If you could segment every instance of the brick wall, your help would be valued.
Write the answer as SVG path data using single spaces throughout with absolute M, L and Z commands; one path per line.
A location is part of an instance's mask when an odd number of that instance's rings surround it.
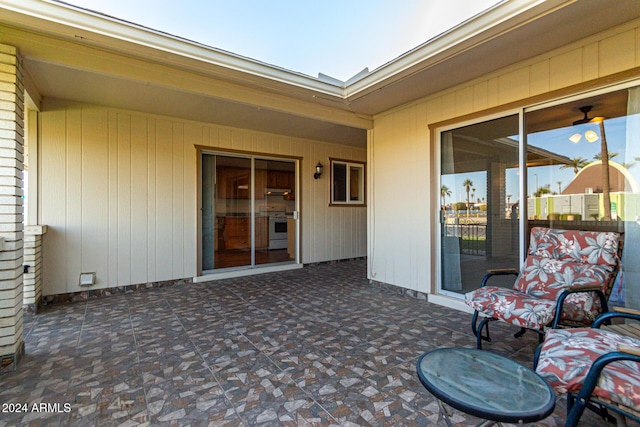
M 16 363 L 24 348 L 22 331 L 23 303 L 23 236 L 22 213 L 22 186 L 24 127 L 24 94 L 22 64 L 16 48 L 0 44 L 0 236 L 3 240 L 0 254 L 0 368 Z

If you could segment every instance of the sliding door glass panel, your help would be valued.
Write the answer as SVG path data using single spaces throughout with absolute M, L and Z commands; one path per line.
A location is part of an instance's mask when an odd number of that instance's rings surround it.
M 255 191 L 254 195 L 255 217 L 254 239 L 255 245 L 255 264 L 264 264 L 269 262 L 269 248 L 269 233 L 268 222 L 269 218 L 268 213 L 268 189 L 267 184 L 268 160 L 256 159 L 254 165 L 255 178 L 254 179 Z
M 638 224 L 640 220 L 640 168 L 637 164 L 640 160 L 640 89 L 636 87 L 602 94 L 526 113 L 525 117 L 527 145 L 527 227 L 542 226 L 563 229 L 617 231 L 626 233 L 623 260 L 625 283 L 640 283 L 640 232 Z M 620 280 L 611 297 L 611 303 L 638 307 L 640 303 L 640 286 L 632 285 L 626 287 L 626 298 Z
M 263 159 L 256 159 L 256 264 L 278 263 L 295 261 L 296 257 L 295 231 L 296 227 L 294 216 L 296 209 L 296 165 L 295 161 Z
M 246 268 L 264 264 L 296 262 L 297 235 L 296 174 L 296 162 L 292 160 L 277 160 L 255 157 L 240 157 L 206 154 L 202 154 L 202 270 L 207 271 L 231 268 Z
M 220 222 L 215 213 L 215 198 L 216 168 L 215 166 L 216 156 L 206 154 L 202 156 L 202 250 L 202 267 L 203 271 L 209 271 L 215 269 L 215 253 L 218 248 L 218 243 L 221 238 L 221 229 Z
M 251 235 L 252 225 L 251 190 L 252 184 L 251 159 L 244 158 L 204 154 L 203 161 L 203 271 L 227 268 L 248 266 L 252 265 L 252 242 Z M 212 248 L 214 256 L 210 257 Z M 211 190 L 213 180 L 213 193 Z
M 518 164 L 519 160 L 518 116 L 514 115 L 447 131 L 441 133 L 440 222 L 441 243 L 440 248 L 440 291 L 446 294 L 461 295 L 480 286 L 481 279 L 486 273 L 487 269 L 498 268 L 519 267 L 519 228 L 518 224 L 520 201 Z M 507 286 L 507 282 L 499 278 L 493 283 Z

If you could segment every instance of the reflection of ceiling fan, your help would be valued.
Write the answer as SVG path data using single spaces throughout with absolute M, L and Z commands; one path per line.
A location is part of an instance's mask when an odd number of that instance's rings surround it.
M 575 126 L 588 123 L 596 123 L 604 121 L 604 117 L 599 117 L 589 118 L 588 115 L 592 108 L 592 106 L 584 106 L 580 107 L 580 111 L 584 114 L 584 118 L 574 121 L 573 124 Z M 585 139 L 590 143 L 597 141 L 599 138 L 596 132 L 592 130 L 585 131 Z M 582 135 L 580 133 L 576 133 L 569 138 L 573 143 L 578 143 L 582 139 Z
M 594 122 L 598 122 L 604 120 L 604 117 L 596 117 L 590 118 L 588 117 L 588 113 L 592 110 L 592 106 L 584 106 L 579 108 L 580 111 L 584 114 L 584 118 L 574 121 L 573 124 L 574 126 L 577 125 Z

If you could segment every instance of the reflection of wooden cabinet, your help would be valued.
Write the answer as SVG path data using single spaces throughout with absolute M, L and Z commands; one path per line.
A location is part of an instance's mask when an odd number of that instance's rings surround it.
M 250 199 L 251 193 L 251 177 L 250 170 L 244 168 L 226 167 L 220 167 L 217 169 L 216 194 L 217 199 Z M 284 198 L 287 200 L 294 200 L 295 188 L 295 173 L 286 171 L 268 171 L 264 169 L 255 169 L 255 199 L 264 199 L 265 188 L 280 189 L 290 189 L 291 193 Z
M 255 219 L 255 228 L 256 228 L 255 232 L 256 240 L 255 244 L 257 249 L 262 249 L 268 247 L 269 242 L 268 239 L 268 217 L 259 217 Z
M 250 199 L 250 186 L 251 182 L 250 177 L 250 171 L 243 168 L 219 167 L 217 170 L 217 177 L 216 184 L 217 198 L 222 199 Z
M 250 236 L 250 218 L 246 217 L 226 217 L 225 222 L 225 249 L 243 249 L 250 248 L 251 243 Z
M 265 189 L 267 186 L 267 171 L 264 169 L 255 169 L 255 199 L 264 199 L 265 195 Z
M 282 189 L 291 188 L 291 183 L 290 178 L 291 172 L 281 171 L 269 171 L 267 175 L 267 186 L 270 188 L 277 188 Z
M 291 191 L 289 195 L 285 196 L 286 201 L 287 200 L 295 200 L 295 173 L 293 172 L 287 172 L 288 176 L 287 178 L 289 183 L 287 188 L 291 189 Z
M 251 221 L 250 217 L 231 217 L 227 216 L 225 219 L 225 226 L 224 239 L 225 249 L 247 249 L 251 248 L 251 239 L 250 235 L 251 227 Z M 263 248 L 268 246 L 268 217 L 259 217 L 255 219 L 256 237 L 256 248 Z
M 287 200 L 295 200 L 295 173 L 287 171 L 268 171 L 266 176 L 268 188 L 285 189 L 291 190 L 290 194 L 283 197 Z

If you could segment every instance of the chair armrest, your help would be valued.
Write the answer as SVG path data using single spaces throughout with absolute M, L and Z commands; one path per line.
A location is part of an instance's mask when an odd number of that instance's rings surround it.
M 614 311 L 606 312 L 598 316 L 594 321 L 592 325 L 593 328 L 599 328 L 604 322 L 609 320 L 613 318 L 621 318 L 632 319 L 640 322 L 640 314 L 637 310 L 622 308 L 618 308 L 620 309 Z
M 640 356 L 640 348 L 622 345 L 617 346 L 618 351 L 632 355 Z
M 608 353 L 602 355 L 596 359 L 589 369 L 582 386 L 576 398 L 578 400 L 588 401 L 599 380 L 602 370 L 609 364 L 613 362 L 625 360 L 632 361 L 640 364 L 640 354 L 633 354 L 622 351 L 619 347 L 618 350 Z
M 493 269 L 487 270 L 487 274 L 483 277 L 481 284 L 481 287 L 485 287 L 489 278 L 500 275 L 513 275 L 517 276 L 519 274 L 519 270 L 515 268 L 506 268 L 504 269 Z
M 627 313 L 636 315 L 640 316 L 640 310 L 633 309 L 631 308 L 621 307 L 615 306 L 614 308 L 613 306 L 613 311 L 620 313 Z
M 569 295 L 573 293 L 590 292 L 595 292 L 600 300 L 601 306 L 604 313 L 608 312 L 608 303 L 603 291 L 600 286 L 594 285 L 590 286 L 575 286 L 567 287 L 559 296 L 557 300 L 556 312 L 551 326 L 554 330 L 557 328 L 561 318 L 564 301 Z
M 581 292 L 585 292 L 602 291 L 601 287 L 597 285 L 587 286 L 583 286 L 578 285 L 574 286 L 571 286 L 565 289 L 570 292 L 568 293 Z
M 506 274 L 516 274 L 516 276 L 519 272 L 518 269 L 514 268 L 504 268 L 502 269 L 491 269 L 487 270 L 488 275 L 489 274 L 495 275 Z

